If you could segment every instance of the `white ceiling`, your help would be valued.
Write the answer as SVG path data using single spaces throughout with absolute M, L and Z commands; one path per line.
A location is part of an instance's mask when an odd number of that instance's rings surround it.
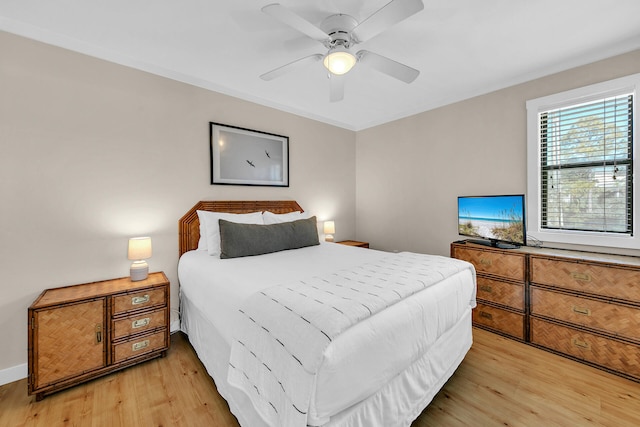
M 418 69 L 422 72 L 412 84 L 406 84 L 369 68 L 356 66 L 346 77 L 344 101 L 330 104 L 327 74 L 320 62 L 268 82 L 259 79 L 260 74 L 305 56 L 326 51 L 323 46 L 261 12 L 262 7 L 277 0 L 0 0 L 0 29 L 202 87 L 353 130 L 359 130 L 577 66 L 640 48 L 640 0 L 424 0 L 424 10 L 358 46 Z M 323 0 L 307 1 L 279 0 L 281 4 L 318 26 L 328 14 L 347 13 L 361 21 L 386 4 L 389 0 Z

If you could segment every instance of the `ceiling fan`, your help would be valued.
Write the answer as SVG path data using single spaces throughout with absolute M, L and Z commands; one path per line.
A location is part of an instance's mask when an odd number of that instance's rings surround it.
M 268 81 L 312 63 L 322 60 L 329 73 L 330 89 L 330 101 L 335 102 L 344 99 L 344 82 L 343 77 L 357 63 L 365 64 L 381 72 L 409 84 L 416 79 L 420 71 L 381 55 L 365 50 L 360 50 L 354 54 L 350 51 L 354 45 L 367 41 L 393 25 L 415 14 L 424 8 L 423 0 L 393 0 L 361 22 L 346 14 L 334 14 L 324 19 L 319 27 L 315 25 L 278 3 L 270 4 L 262 8 L 263 12 L 324 45 L 327 50 L 325 54 L 316 54 L 304 57 L 263 74 L 259 77 Z

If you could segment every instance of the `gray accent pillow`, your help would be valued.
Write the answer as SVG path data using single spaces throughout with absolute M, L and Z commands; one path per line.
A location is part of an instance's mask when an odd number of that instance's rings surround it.
M 319 245 L 316 216 L 310 218 L 276 224 L 267 225 L 247 224 L 236 223 L 220 219 L 219 223 L 220 233 L 221 259 L 258 255 L 310 246 Z

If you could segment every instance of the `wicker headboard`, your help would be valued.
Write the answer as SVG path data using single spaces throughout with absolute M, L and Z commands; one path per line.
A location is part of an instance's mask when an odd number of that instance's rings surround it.
M 179 221 L 179 256 L 186 252 L 197 248 L 199 239 L 199 222 L 197 210 L 217 212 L 240 213 L 248 213 L 260 211 L 269 211 L 280 214 L 303 210 L 296 201 L 200 201 L 187 212 Z

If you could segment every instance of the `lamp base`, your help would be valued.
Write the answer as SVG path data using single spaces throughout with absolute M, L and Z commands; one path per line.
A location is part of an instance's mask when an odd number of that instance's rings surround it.
M 330 234 L 326 234 L 328 235 L 325 235 L 325 241 L 328 242 L 334 242 L 334 236 Z
M 130 271 L 130 275 L 131 281 L 140 281 L 146 279 L 148 275 L 149 270 L 147 262 L 143 260 L 144 261 L 134 261 L 131 266 Z

